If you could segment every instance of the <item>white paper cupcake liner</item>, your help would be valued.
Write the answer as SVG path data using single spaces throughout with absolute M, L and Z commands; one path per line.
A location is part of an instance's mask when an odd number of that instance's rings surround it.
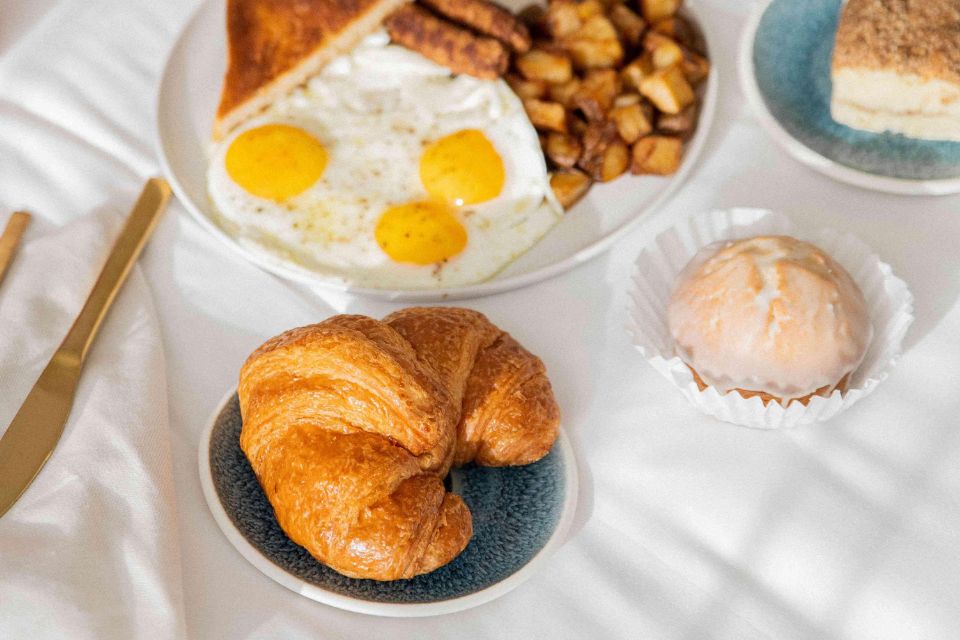
M 913 319 L 913 298 L 905 283 L 894 275 L 889 265 L 881 261 L 867 245 L 851 235 L 828 229 L 807 233 L 795 227 L 786 216 L 768 210 L 737 208 L 706 213 L 692 217 L 663 232 L 637 257 L 631 294 L 629 329 L 634 338 L 634 344 L 653 367 L 679 388 L 686 397 L 703 412 L 724 421 L 755 428 L 782 428 L 828 420 L 870 393 L 887 377 L 901 355 L 903 338 Z M 739 239 L 757 235 L 787 235 L 811 242 L 827 252 L 847 270 L 863 292 L 874 329 L 874 335 L 861 365 L 852 373 L 846 391 L 835 391 L 828 397 L 814 396 L 807 405 L 793 401 L 785 407 L 775 401 L 765 405 L 759 397 L 745 398 L 735 391 L 723 394 L 711 386 L 701 391 L 695 382 L 691 371 L 676 354 L 667 321 L 667 306 L 679 273 L 700 248 L 717 241 Z

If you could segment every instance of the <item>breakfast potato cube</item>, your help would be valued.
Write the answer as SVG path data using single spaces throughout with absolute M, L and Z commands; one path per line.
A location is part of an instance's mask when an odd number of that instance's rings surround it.
M 597 0 L 583 0 L 577 4 L 577 10 L 578 16 L 582 21 L 586 21 L 590 18 L 596 16 L 602 16 L 604 12 L 604 5 Z
M 620 90 L 620 83 L 617 73 L 612 69 L 590 70 L 581 82 L 578 90 L 574 96 L 574 103 L 590 121 L 603 120 L 613 104 L 615 98 Z
M 627 106 L 641 104 L 643 98 L 637 93 L 630 92 L 626 93 L 622 93 L 616 96 L 613 105 L 615 107 L 625 107 Z
M 610 159 L 607 159 L 608 148 L 613 147 L 626 146 L 617 131 L 617 127 L 611 122 L 598 121 L 587 124 L 587 129 L 583 135 L 583 151 L 577 164 L 594 180 L 604 180 L 604 176 L 611 176 L 614 172 L 616 163 L 621 154 L 619 149 L 615 149 L 611 152 Z
M 696 128 L 698 107 L 696 103 L 693 103 L 677 114 L 670 114 L 660 113 L 657 118 L 656 123 L 658 131 L 674 135 L 683 139 L 687 139 L 692 135 Z
M 680 165 L 683 145 L 680 139 L 674 137 L 654 135 L 639 139 L 633 146 L 632 153 L 631 173 L 639 174 L 669 175 L 675 173 Z
M 672 17 L 678 10 L 682 0 L 639 0 L 641 11 L 644 18 L 651 23 L 662 19 Z
M 576 2 L 573 0 L 551 0 L 547 8 L 546 17 L 547 28 L 550 34 L 555 38 L 563 38 L 570 35 L 580 28 L 582 22 L 580 18 Z
M 588 173 L 591 173 L 591 161 L 601 154 L 609 144 L 619 137 L 614 123 L 606 121 L 596 121 L 588 123 L 582 135 L 583 149 L 579 163 Z
M 622 41 L 629 47 L 634 47 L 639 44 L 646 28 L 646 24 L 643 19 L 624 4 L 615 4 L 610 8 L 609 15 L 610 20 L 619 34 Z
M 539 48 L 531 50 L 517 58 L 515 63 L 517 68 L 527 80 L 540 80 L 552 83 L 560 83 L 568 81 L 572 76 L 572 68 L 570 59 L 564 55 L 550 52 Z
M 554 102 L 535 99 L 523 100 L 524 107 L 531 122 L 537 130 L 553 131 L 563 133 L 567 131 L 567 116 L 566 111 L 561 104 Z
M 578 164 L 592 179 L 605 182 L 611 180 L 625 172 L 630 163 L 629 149 L 617 132 L 615 125 L 610 122 L 593 122 L 588 124 L 583 137 L 583 152 Z
M 545 80 L 532 80 L 526 79 L 516 74 L 510 73 L 505 76 L 506 81 L 517 96 L 523 100 L 537 98 L 541 98 L 546 97 L 549 85 Z
M 635 142 L 641 137 L 650 133 L 653 129 L 652 125 L 640 103 L 630 105 L 615 107 L 610 110 L 609 116 L 611 121 L 616 125 L 619 135 L 626 143 L 631 144 Z
M 580 28 L 571 35 L 571 38 L 593 40 L 609 40 L 618 38 L 617 32 L 610 20 L 606 16 L 602 15 L 595 15 L 585 20 Z
M 549 99 L 553 101 L 561 104 L 565 107 L 571 109 L 575 108 L 574 97 L 578 91 L 580 86 L 580 79 L 575 77 L 563 83 L 549 85 L 548 90 Z
M 574 113 L 569 113 L 567 118 L 569 132 L 582 139 L 585 134 L 588 127 L 588 122 Z
M 704 57 L 688 49 L 684 49 L 681 64 L 681 68 L 685 76 L 689 83 L 695 86 L 708 77 L 710 70 L 710 62 Z
M 651 27 L 653 31 L 669 37 L 683 46 L 687 48 L 696 49 L 697 39 L 696 31 L 692 27 L 689 22 L 678 16 L 674 16 L 656 21 Z
M 600 167 L 600 173 L 597 179 L 602 182 L 608 182 L 618 177 L 627 171 L 631 162 L 630 152 L 629 148 L 625 142 L 618 138 L 611 143 L 604 151 Z
M 572 135 L 554 132 L 548 135 L 545 149 L 547 157 L 557 166 L 565 168 L 570 168 L 576 165 L 582 152 L 582 145 L 579 139 Z
M 577 169 L 562 169 L 553 173 L 550 177 L 550 185 L 558 201 L 564 209 L 568 209 L 586 194 L 591 184 L 590 178 L 584 173 Z
M 610 68 L 620 63 L 623 57 L 623 49 L 619 40 L 615 38 L 602 40 L 575 38 L 568 38 L 563 41 L 563 45 L 573 61 L 574 66 L 578 69 Z
M 640 88 L 643 80 L 652 74 L 655 70 L 653 66 L 652 60 L 649 54 L 645 54 L 630 62 L 621 70 L 620 75 L 623 85 L 633 91 L 640 92 Z
M 692 89 L 678 66 L 674 66 L 658 70 L 641 81 L 640 93 L 647 98 L 660 110 L 669 114 L 676 114 L 694 101 L 695 97 Z
M 653 31 L 649 31 L 643 38 L 643 45 L 645 50 L 650 52 L 652 61 L 654 68 L 659 69 L 675 65 L 681 63 L 684 57 L 682 48 L 675 41 L 668 37 Z

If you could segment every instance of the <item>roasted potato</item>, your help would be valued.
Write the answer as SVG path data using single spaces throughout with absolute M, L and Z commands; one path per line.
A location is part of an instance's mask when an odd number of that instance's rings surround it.
M 683 144 L 679 138 L 659 135 L 652 135 L 641 138 L 633 145 L 632 152 L 631 173 L 639 174 L 669 175 L 675 173 L 680 166 Z
M 579 139 L 573 135 L 561 133 L 553 132 L 547 136 L 545 149 L 547 157 L 557 166 L 565 168 L 570 168 L 575 166 L 580 157 L 583 148 Z
M 658 70 L 641 81 L 640 88 L 640 93 L 647 98 L 660 110 L 668 114 L 676 114 L 694 101 L 695 97 L 692 89 L 678 66 L 673 66 Z
M 698 42 L 697 33 L 688 22 L 679 16 L 673 16 L 671 17 L 659 20 L 652 24 L 652 30 L 671 38 L 683 46 L 692 49 L 696 50 Z
M 564 133 L 567 131 L 567 113 L 562 104 L 554 102 L 535 99 L 523 100 L 524 107 L 531 122 L 537 130 L 552 131 Z
M 546 13 L 546 22 L 548 31 L 555 38 L 560 39 L 568 36 L 580 28 L 582 23 L 575 0 L 551 0 L 548 5 Z
M 642 18 L 624 4 L 616 3 L 610 8 L 609 17 L 624 44 L 630 47 L 634 47 L 639 44 L 646 28 L 646 24 Z
M 610 68 L 615 66 L 621 62 L 624 54 L 622 45 L 617 38 L 599 40 L 580 38 L 568 38 L 563 41 L 563 46 L 573 60 L 574 66 L 578 69 Z
M 649 22 L 655 22 L 662 19 L 672 17 L 678 10 L 681 4 L 681 0 L 639 0 L 642 16 Z
M 517 57 L 515 63 L 516 67 L 527 80 L 540 80 L 552 83 L 561 83 L 570 80 L 572 76 L 571 60 L 564 55 L 550 52 L 537 48 Z
M 592 40 L 609 40 L 618 38 L 618 33 L 609 19 L 605 16 L 601 14 L 599 15 L 594 15 L 584 20 L 583 24 L 570 37 L 574 38 Z
M 612 180 L 625 172 L 630 164 L 630 154 L 626 143 L 620 138 L 615 125 L 610 122 L 594 122 L 588 124 L 583 137 L 583 151 L 578 164 L 594 180 L 604 182 Z
M 638 93 L 627 92 L 619 94 L 615 97 L 613 105 L 615 107 L 624 107 L 641 103 L 643 99 Z
M 549 85 L 548 90 L 549 99 L 559 103 L 569 109 L 577 108 L 573 99 L 579 89 L 581 80 L 575 77 L 564 83 Z
M 704 57 L 688 49 L 684 49 L 681 64 L 681 68 L 686 78 L 690 84 L 696 86 L 705 79 L 709 75 L 710 67 L 709 61 Z
M 620 90 L 620 83 L 617 73 L 612 69 L 599 69 L 591 71 L 585 76 L 573 98 L 574 103 L 590 121 L 604 120 L 613 103 Z
M 651 58 L 649 54 L 645 54 L 630 62 L 620 71 L 620 75 L 623 85 L 633 91 L 640 92 L 640 87 L 644 79 L 652 74 L 655 70 Z
M 549 86 L 547 82 L 543 80 L 534 80 L 526 79 L 519 75 L 514 73 L 508 73 L 505 77 L 506 81 L 513 90 L 522 100 L 540 98 L 544 98 L 547 94 Z
M 609 119 L 616 125 L 619 135 L 626 143 L 631 144 L 643 136 L 647 135 L 653 130 L 653 126 L 640 103 L 630 105 L 614 107 L 609 112 Z
M 515 55 L 506 80 L 521 99 L 536 130 L 551 172 L 551 186 L 559 202 L 567 209 L 580 199 L 594 182 L 607 182 L 629 170 L 636 174 L 668 175 L 679 169 L 685 142 L 697 128 L 698 107 L 695 89 L 710 74 L 710 64 L 701 48 L 702 38 L 689 22 L 676 14 L 683 0 L 547 0 L 546 8 L 527 7 L 518 18 L 532 34 L 532 48 L 523 55 Z M 458 0 L 424 0 L 450 3 Z
M 655 69 L 660 69 L 678 64 L 682 62 L 684 58 L 683 51 L 679 44 L 670 38 L 666 36 L 653 31 L 648 31 L 643 38 L 643 48 L 650 53 L 652 63 Z
M 590 178 L 584 173 L 577 169 L 562 169 L 553 173 L 550 177 L 550 185 L 559 203 L 567 210 L 587 193 L 591 183 Z
M 588 126 L 588 122 L 575 113 L 569 113 L 567 119 L 568 131 L 579 138 L 582 139 L 586 132 Z
M 599 175 L 596 179 L 602 182 L 608 182 L 618 177 L 627 171 L 631 162 L 630 150 L 626 143 L 621 139 L 617 138 L 604 150 L 599 170 Z
M 670 114 L 660 113 L 656 120 L 656 127 L 659 132 L 667 133 L 684 139 L 689 138 L 696 129 L 698 110 L 696 102 L 688 106 L 677 114 Z
M 594 16 L 603 16 L 604 12 L 604 5 L 597 0 L 583 0 L 577 3 L 577 8 L 578 16 L 581 21 L 585 21 Z

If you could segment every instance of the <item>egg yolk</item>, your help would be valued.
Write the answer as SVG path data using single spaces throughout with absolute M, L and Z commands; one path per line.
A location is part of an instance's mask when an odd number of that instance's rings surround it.
M 254 196 L 279 202 L 302 193 L 318 180 L 326 167 L 328 156 L 327 151 L 317 139 L 302 129 L 283 124 L 270 124 L 248 130 L 236 137 L 227 150 L 225 161 L 227 173 L 234 182 Z
M 503 162 L 493 145 L 481 131 L 474 129 L 467 129 L 446 136 L 433 142 L 425 149 L 420 162 L 420 178 L 427 192 L 434 198 L 458 206 L 480 203 L 496 197 L 502 190 L 506 178 Z
M 394 261 L 422 265 L 433 264 L 449 258 L 461 252 L 467 243 L 467 234 L 465 229 L 453 214 L 452 208 L 444 204 L 432 201 L 419 201 L 394 206 L 387 209 L 378 221 L 375 231 L 376 240 L 384 252 Z

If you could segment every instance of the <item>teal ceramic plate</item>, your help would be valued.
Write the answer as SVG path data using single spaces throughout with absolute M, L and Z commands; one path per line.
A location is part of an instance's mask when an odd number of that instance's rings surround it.
M 280 528 L 273 511 L 238 443 L 242 424 L 237 396 L 231 392 L 214 414 L 201 441 L 199 456 L 200 476 L 204 495 L 218 525 L 237 550 L 264 574 L 301 595 L 346 610 L 382 616 L 427 616 L 453 612 L 482 604 L 508 592 L 522 582 L 563 542 L 575 509 L 577 485 L 574 457 L 563 431 L 547 457 L 531 465 L 501 468 L 467 467 L 451 471 L 447 486 L 463 498 L 472 512 L 474 534 L 467 548 L 452 562 L 430 573 L 407 580 L 384 582 L 346 578 L 322 564 L 289 539 Z
M 960 192 L 960 143 L 912 139 L 898 134 L 859 131 L 834 122 L 830 114 L 830 67 L 835 33 L 843 0 L 768 0 L 761 3 L 746 26 L 741 43 L 739 64 L 742 84 L 750 104 L 763 126 L 790 154 L 811 167 L 836 179 L 865 188 L 902 194 L 935 195 Z

